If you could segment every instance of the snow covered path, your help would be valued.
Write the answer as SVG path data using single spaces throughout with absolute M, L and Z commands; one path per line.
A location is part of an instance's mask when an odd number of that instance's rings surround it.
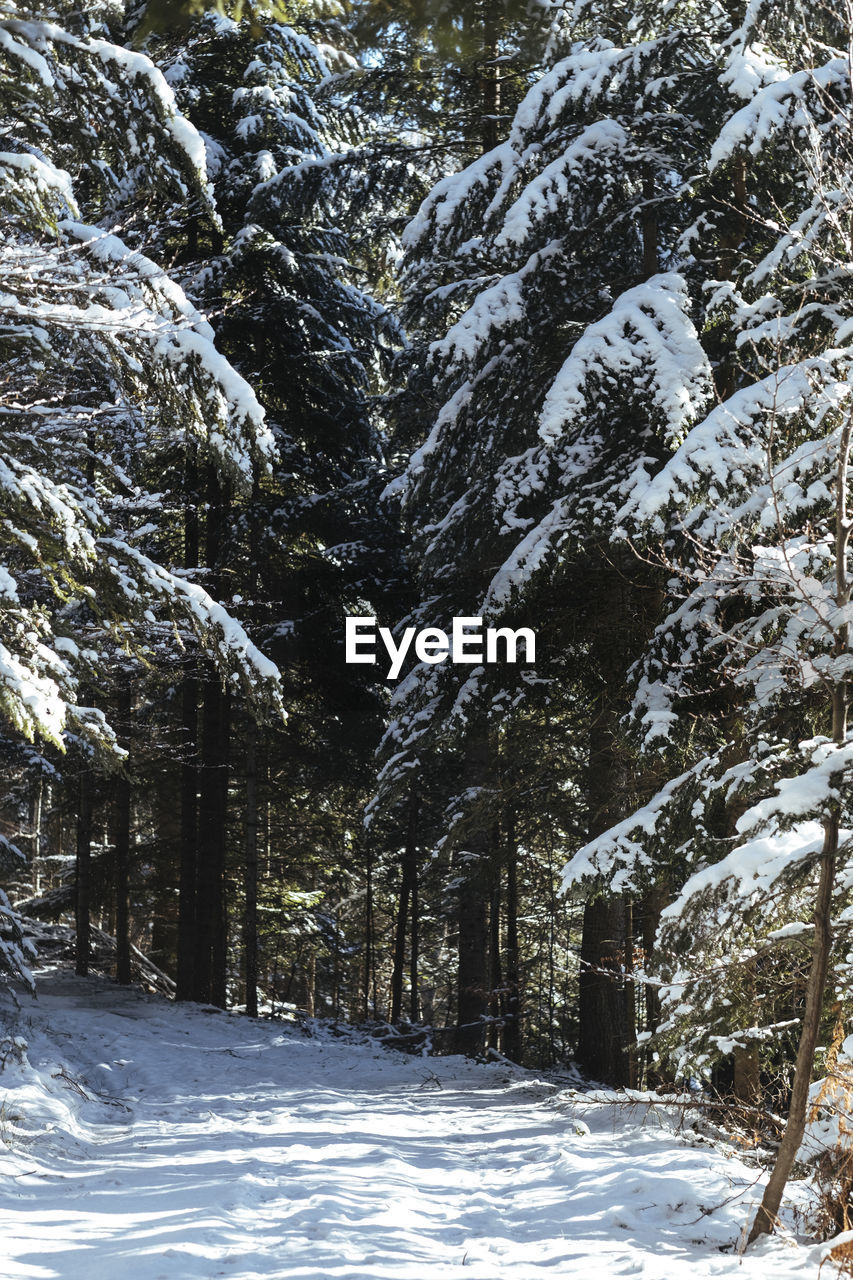
M 97 978 L 81 980 L 62 973 L 42 979 L 37 1006 L 25 999 L 13 1031 L 28 1040 L 31 1069 L 9 1065 L 0 1077 L 2 1276 L 11 1280 L 332 1280 L 543 1280 L 602 1280 L 631 1275 L 653 1280 L 816 1276 L 820 1249 L 775 1239 L 740 1261 L 731 1248 L 756 1196 L 755 1171 L 704 1144 L 690 1146 L 648 1115 L 579 1102 L 526 1072 L 454 1058 L 414 1059 L 346 1039 L 310 1038 L 295 1028 L 173 1005 Z

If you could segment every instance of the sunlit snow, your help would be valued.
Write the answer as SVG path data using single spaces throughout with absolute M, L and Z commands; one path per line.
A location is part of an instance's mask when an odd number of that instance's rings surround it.
M 735 1246 L 761 1190 L 758 1171 L 698 1135 L 677 1108 L 650 1107 L 640 1094 L 615 1105 L 613 1093 L 577 1094 L 563 1083 L 499 1062 L 483 1065 L 457 1058 L 409 1058 L 370 1041 L 179 1005 L 107 982 L 56 971 L 42 978 L 37 1004 L 24 995 L 10 1032 L 27 1040 L 29 1064 L 9 1063 L 4 1071 L 2 1199 L 5 1275 L 18 1280 L 188 1280 L 205 1277 L 376 1280 L 573 1278 L 643 1276 L 650 1280 L 692 1280 L 723 1276 L 788 1280 L 817 1268 L 821 1246 L 799 1244 L 791 1234 L 767 1240 L 740 1260 Z

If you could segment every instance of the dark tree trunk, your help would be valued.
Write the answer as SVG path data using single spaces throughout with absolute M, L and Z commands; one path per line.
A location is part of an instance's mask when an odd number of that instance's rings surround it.
M 624 995 L 619 974 L 625 940 L 625 924 L 624 905 L 621 897 L 609 896 L 588 900 L 584 910 L 580 980 L 578 1061 L 589 1078 L 613 1085 L 626 1085 L 630 1078 L 626 1050 L 627 1030 Z
M 119 984 L 128 985 L 131 981 L 131 965 L 129 905 L 129 875 L 131 819 L 131 786 L 129 778 L 121 775 L 116 782 L 114 847 L 115 851 L 115 920 L 116 942 L 116 979 Z
M 457 854 L 458 898 L 458 966 L 456 1052 L 475 1054 L 483 1049 L 484 1021 L 489 1009 L 489 932 L 488 909 L 491 879 L 490 829 L 484 816 L 479 816 L 475 820 L 465 848 Z M 487 727 L 477 725 L 472 731 L 466 750 L 466 781 L 469 787 L 481 791 L 487 784 L 489 773 L 489 748 Z
M 243 937 L 245 963 L 246 1011 L 248 1016 L 256 1017 L 258 1012 L 258 921 L 257 912 L 258 890 L 258 815 L 257 792 L 257 726 L 250 714 L 246 726 L 246 752 L 245 761 L 246 783 L 246 838 L 245 861 L 245 911 Z
M 78 784 L 76 831 L 75 929 L 75 970 L 78 976 L 86 976 L 88 972 L 90 948 L 91 851 L 92 833 L 92 775 L 87 763 L 82 762 Z
M 198 707 L 199 691 L 195 660 L 191 659 L 184 673 L 181 689 L 181 781 L 180 802 L 181 816 L 178 931 L 177 950 L 176 995 L 177 1000 L 191 1000 L 196 996 L 195 963 L 197 942 L 198 812 Z M 198 512 L 198 469 L 195 454 L 190 451 L 185 462 L 184 485 L 184 568 L 195 569 L 199 565 L 200 539 Z
M 202 743 L 199 788 L 197 882 L 197 934 L 195 988 L 195 998 L 225 1008 L 227 977 L 227 921 L 225 897 L 226 833 L 228 803 L 228 775 L 230 732 L 230 695 L 212 668 L 205 678 L 202 689 Z M 210 572 L 213 595 L 221 594 L 221 559 L 227 512 L 227 496 L 214 468 L 209 465 L 207 475 L 207 514 L 205 536 L 205 559 Z
M 644 967 L 648 969 L 649 960 L 655 949 L 656 938 L 662 912 L 669 899 L 669 893 L 661 886 L 654 886 L 644 891 L 641 902 L 641 914 L 640 933 L 644 958 Z M 645 986 L 645 1029 L 653 1033 L 658 1027 L 661 1016 L 661 1005 L 658 987 L 648 982 Z
M 658 272 L 658 220 L 655 202 L 655 189 L 654 176 L 648 168 L 644 173 L 642 185 L 643 202 L 642 215 L 643 278 L 648 279 Z
M 226 997 L 227 927 L 225 905 L 225 879 L 229 744 L 229 696 L 214 675 L 204 683 L 202 713 L 202 751 L 199 814 L 199 857 L 197 883 L 197 938 L 195 984 L 195 999 L 225 1008 Z
M 456 1051 L 475 1055 L 483 1049 L 484 1019 L 488 1012 L 488 880 L 485 867 L 472 862 L 459 870 L 464 874 L 464 885 L 459 889 L 458 937 L 458 995 Z M 487 860 L 484 841 L 483 852 L 473 849 L 468 851 L 469 856 L 484 864 Z
M 506 821 L 506 856 L 507 860 L 506 889 L 506 1018 L 503 1041 L 503 1053 L 514 1062 L 520 1062 L 522 1054 L 520 982 L 518 921 L 518 855 L 515 831 L 514 814 L 510 809 Z
M 501 1040 L 501 1019 L 504 1012 L 504 1002 L 501 954 L 501 891 L 499 866 L 495 866 L 489 909 L 490 942 L 489 955 L 490 972 L 489 979 L 489 1022 L 487 1036 L 487 1047 L 498 1050 Z
M 633 902 L 627 894 L 622 897 L 625 926 L 625 936 L 623 952 L 623 965 L 626 976 L 623 989 L 625 1032 L 624 1031 L 625 1055 L 624 1071 L 626 1076 L 625 1082 L 628 1087 L 636 1088 L 638 1080 L 638 1066 L 637 1055 L 634 1049 L 637 1037 L 637 1018 L 635 985 L 633 977 L 634 971 L 634 931 Z
M 182 706 L 180 864 L 176 999 L 181 1000 L 195 999 L 197 991 L 195 969 L 197 943 L 198 815 L 198 775 L 197 752 L 198 716 L 198 682 L 192 674 L 184 677 L 181 694 Z
M 365 906 L 365 942 L 364 953 L 365 957 L 362 1002 L 363 1017 L 366 1022 L 370 1016 L 370 1003 L 372 979 L 375 971 L 373 952 L 374 948 L 374 940 L 373 917 L 374 913 L 373 894 L 373 857 L 372 844 L 368 841 L 366 849 L 366 883 Z M 375 993 L 373 1015 L 377 1016 Z M 337 1004 L 337 995 L 334 1002 Z M 338 983 L 336 978 L 336 989 Z
M 589 1077 L 614 1086 L 629 1085 L 634 1076 L 635 1039 L 625 988 L 626 949 L 630 941 L 625 901 L 621 895 L 595 897 L 585 904 L 579 978 L 579 1022 L 578 1061 Z M 625 674 L 630 661 L 633 615 L 630 580 L 613 566 L 599 566 L 596 629 L 596 651 L 600 683 L 598 704 L 589 729 L 589 761 L 587 787 L 590 838 L 600 834 L 624 816 L 628 795 L 628 768 L 618 726 L 624 706 Z
M 499 117 L 501 104 L 500 87 L 500 65 L 498 61 L 499 21 L 499 7 L 494 0 L 484 0 L 482 15 L 482 57 L 480 71 L 480 92 L 482 107 L 480 134 L 481 147 L 484 154 L 489 152 L 497 146 L 500 138 Z
M 41 890 L 42 863 L 41 859 L 42 843 L 42 818 L 44 783 L 43 778 L 39 776 L 35 790 L 30 799 L 31 857 L 31 880 L 32 892 L 35 897 Z
M 258 1008 L 259 941 L 258 934 L 258 874 L 259 852 L 258 769 L 258 747 L 259 735 L 257 722 L 249 708 L 246 718 L 246 751 L 245 768 L 246 790 L 246 837 L 244 881 L 245 897 L 244 933 L 243 939 L 246 993 L 246 1009 L 248 1016 L 257 1017 Z M 260 490 L 257 469 L 253 468 L 252 500 L 249 510 L 248 528 L 249 538 L 249 573 L 248 580 L 250 609 L 254 610 L 254 603 L 257 598 L 260 563 L 259 514 Z
M 749 200 L 747 183 L 748 173 L 746 155 L 742 153 L 734 158 L 732 164 L 732 189 L 720 223 L 719 252 L 717 274 L 718 279 L 727 281 L 735 278 L 741 256 L 743 243 L 747 233 Z M 715 363 L 714 381 L 720 401 L 728 399 L 737 389 L 740 361 L 731 353 L 726 352 Z
M 406 928 L 410 903 L 416 888 L 417 868 L 416 839 L 418 804 L 416 791 L 412 788 L 408 803 L 406 839 L 403 855 L 399 896 L 395 933 L 394 953 L 391 986 L 391 1010 L 390 1019 L 393 1025 L 398 1023 L 402 1015 L 403 983 L 405 970 Z
M 122 773 L 116 780 L 114 800 L 114 831 L 113 835 L 114 855 L 116 966 L 116 981 L 124 986 L 131 982 L 131 965 L 129 904 L 130 841 L 131 837 L 131 785 L 129 777 Z M 124 672 L 124 683 L 120 685 L 117 702 L 117 716 L 120 726 L 120 739 L 122 747 L 129 749 L 132 703 L 129 672 Z
M 757 1044 L 736 1047 L 734 1053 L 733 1093 L 737 1099 L 751 1106 L 758 1106 L 761 1096 L 760 1075 L 760 1058 Z
M 419 986 L 419 955 L 420 921 L 419 890 L 417 865 L 415 865 L 411 889 L 411 926 L 410 949 L 410 1005 L 409 1016 L 412 1023 L 418 1022 L 421 1016 Z

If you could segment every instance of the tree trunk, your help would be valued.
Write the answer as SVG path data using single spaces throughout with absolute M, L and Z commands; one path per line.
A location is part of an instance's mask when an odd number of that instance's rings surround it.
M 116 979 L 119 984 L 128 985 L 131 981 L 131 965 L 129 905 L 129 878 L 131 811 L 131 786 L 129 778 L 121 775 L 116 782 L 114 843 L 115 857 L 115 920 L 116 942 Z
M 489 1007 L 489 936 L 488 911 L 491 878 L 490 827 L 485 815 L 477 813 L 465 848 L 459 851 L 456 858 L 457 882 L 458 969 L 457 974 L 457 1026 L 454 1038 L 456 1052 L 472 1055 L 482 1051 L 485 1020 Z M 475 725 L 466 744 L 465 779 L 469 788 L 481 793 L 487 784 L 489 775 L 489 751 L 488 730 L 485 725 Z M 474 800 L 479 810 L 483 808 L 482 800 Z
M 753 1106 L 760 1102 L 760 1060 L 757 1044 L 736 1047 L 734 1053 L 734 1064 L 733 1087 L 734 1096 L 740 1101 Z
M 644 168 L 642 184 L 643 203 L 642 212 L 643 279 L 647 280 L 658 272 L 658 223 L 657 208 L 655 204 L 655 187 L 654 176 L 649 165 Z
M 579 1036 L 577 1056 L 582 1069 L 592 1079 L 612 1085 L 627 1085 L 630 1078 L 624 996 L 620 973 L 625 942 L 624 902 L 620 896 L 593 898 L 586 903 L 584 911 L 579 986 Z
M 642 942 L 644 961 L 644 968 L 648 970 L 649 957 L 653 954 L 662 912 L 670 897 L 664 888 L 657 885 L 646 889 L 641 900 L 641 918 L 640 935 Z M 654 1032 L 660 1023 L 661 1011 L 660 997 L 657 986 L 651 983 L 645 983 L 645 1030 Z
M 371 980 L 375 969 L 373 956 L 374 944 L 373 915 L 373 856 L 372 843 L 368 841 L 366 851 L 365 930 L 365 956 L 362 1001 L 362 1015 L 365 1022 L 370 1018 Z M 373 1011 L 374 1018 L 378 1013 L 374 996 Z
M 199 692 L 195 659 L 190 659 L 181 685 L 181 784 L 180 799 L 181 813 L 179 899 L 176 981 L 176 1000 L 192 1000 L 196 996 L 195 963 L 197 940 L 198 813 L 198 704 Z M 184 568 L 193 569 L 199 565 L 200 544 L 198 510 L 198 467 L 194 452 L 190 449 L 185 462 L 184 481 Z
M 515 834 L 514 813 L 509 811 L 506 821 L 507 862 L 506 893 L 506 986 L 507 990 L 506 1013 L 503 1042 L 503 1053 L 514 1062 L 521 1062 L 522 1053 L 518 920 L 518 852 Z
M 228 774 L 230 731 L 230 696 L 212 668 L 204 682 L 202 693 L 202 750 L 199 786 L 199 810 L 197 888 L 197 936 L 195 998 L 224 1008 L 226 1004 L 227 968 L 227 919 L 225 897 L 226 830 L 228 804 Z M 228 504 L 227 494 L 212 464 L 207 471 L 207 514 L 205 536 L 205 561 L 210 572 L 213 595 L 221 594 L 221 556 Z
M 411 887 L 411 923 L 410 946 L 410 1008 L 409 1015 L 411 1023 L 417 1023 L 421 1016 L 419 986 L 419 958 L 420 916 L 418 874 L 417 865 L 415 861 L 414 872 Z
M 393 965 L 391 983 L 391 1005 L 390 1022 L 396 1026 L 402 1015 L 403 986 L 405 963 L 406 924 L 416 880 L 416 833 L 418 810 L 417 792 L 412 788 L 409 796 L 405 848 L 404 848 L 395 935 Z
M 637 1055 L 634 1051 L 637 1035 L 636 989 L 633 977 L 634 969 L 634 931 L 633 904 L 629 895 L 625 894 L 623 898 L 623 906 L 625 926 L 624 957 L 623 967 L 626 976 L 623 988 L 625 1031 L 625 1054 L 624 1071 L 626 1076 L 625 1083 L 629 1088 L 636 1088 L 638 1079 L 638 1066 Z
M 632 1058 L 635 1046 L 624 989 L 627 936 L 625 902 L 621 895 L 591 899 L 585 906 L 580 961 L 578 1062 L 589 1076 L 610 1085 L 627 1086 L 633 1075 Z M 596 644 L 600 684 L 598 706 L 590 724 L 587 793 L 589 808 L 589 838 L 599 835 L 625 815 L 629 773 L 618 727 L 624 704 L 624 684 L 631 646 L 632 605 L 629 578 L 610 566 L 600 566 L 598 580 L 598 613 L 595 620 Z
M 488 1012 L 488 945 L 489 939 L 488 916 L 488 879 L 486 873 L 487 854 L 483 843 L 483 852 L 473 849 L 466 851 L 466 858 L 471 859 L 460 870 L 465 882 L 459 889 L 458 927 L 458 989 L 456 1051 L 471 1055 L 481 1052 L 483 1044 L 484 1019 Z
M 481 111 L 480 142 L 483 153 L 488 153 L 497 146 L 500 134 L 499 124 L 500 100 L 500 69 L 498 61 L 499 21 L 499 7 L 494 0 L 484 0 L 482 18 L 482 58 L 480 68 L 480 83 Z
M 304 1005 L 307 1016 L 315 1017 L 316 963 L 316 954 L 313 950 L 304 969 Z
M 40 773 L 35 791 L 31 798 L 30 816 L 31 826 L 31 882 L 33 896 L 38 896 L 41 891 L 42 867 L 41 855 L 42 843 L 42 819 L 44 782 Z
M 487 1033 L 487 1047 L 497 1050 L 500 1046 L 501 1018 L 504 1010 L 503 982 L 501 956 L 501 891 L 499 866 L 495 865 L 489 911 L 490 933 L 489 962 L 490 967 L 489 982 L 489 1012 L 490 1020 Z
M 257 1017 L 258 1010 L 258 835 L 257 774 L 257 726 L 250 713 L 246 725 L 246 751 L 245 762 L 246 784 L 246 837 L 245 860 L 245 910 L 243 934 L 243 943 L 245 962 L 246 1012 L 249 1017 Z
M 131 958 L 129 928 L 129 879 L 131 812 L 131 783 L 126 774 L 121 774 L 116 779 L 114 795 L 113 820 L 116 960 L 116 979 L 119 984 L 128 985 L 131 981 Z M 130 671 L 123 673 L 124 683 L 119 685 L 116 710 L 121 744 L 125 749 L 129 748 L 132 702 L 130 688 Z
M 198 815 L 198 776 L 197 753 L 198 715 L 198 682 L 194 675 L 187 674 L 183 681 L 181 693 L 182 705 L 180 866 L 176 999 L 181 1000 L 195 999 L 197 990 L 195 970 L 197 943 Z
M 88 973 L 90 946 L 91 851 L 92 831 L 92 774 L 85 760 L 82 764 L 78 784 L 78 797 L 76 823 L 75 933 L 75 973 L 85 977 Z
M 199 859 L 197 885 L 197 936 L 195 986 L 195 999 L 225 1008 L 226 998 L 227 935 L 224 890 L 228 780 L 229 730 L 229 694 L 223 690 L 217 677 L 213 675 L 204 683 L 202 704 L 202 752 L 199 813 Z

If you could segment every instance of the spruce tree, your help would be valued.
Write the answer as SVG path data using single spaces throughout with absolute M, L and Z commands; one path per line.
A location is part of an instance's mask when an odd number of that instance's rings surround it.
M 571 879 L 594 872 L 634 883 L 649 872 L 661 846 L 677 844 L 681 890 L 664 912 L 660 945 L 665 985 L 663 1039 L 683 1068 L 701 1069 L 732 1049 L 760 1045 L 766 1059 L 788 1051 L 793 1024 L 799 1037 L 786 1131 L 750 1239 L 774 1229 L 782 1194 L 805 1132 L 809 1090 L 828 994 L 842 1001 L 848 885 L 842 832 L 847 818 L 849 638 L 849 236 L 842 210 L 850 206 L 848 26 L 825 10 L 813 44 L 791 34 L 792 9 L 770 5 L 751 9 L 747 25 L 730 35 L 724 79 L 734 100 L 708 154 L 707 190 L 731 172 L 743 186 L 740 233 L 710 265 L 726 267 L 707 285 L 709 350 L 727 349 L 723 400 L 689 430 L 656 474 L 639 472 L 622 487 L 621 529 L 665 550 L 682 583 L 639 673 L 633 713 L 650 746 L 675 739 L 687 708 L 708 707 L 710 672 L 717 686 L 717 715 L 702 756 L 668 782 L 647 805 L 576 856 L 567 872 Z M 797 994 L 791 953 L 806 939 L 811 957 L 804 997 Z M 706 244 L 714 210 L 701 212 L 684 243 Z
M 202 140 L 178 111 L 169 86 L 148 58 L 112 42 L 100 9 L 68 16 L 74 30 L 18 9 L 4 17 L 4 113 L 18 122 L 8 130 L 3 165 L 5 296 L 4 346 L 15 373 L 15 391 L 7 396 L 3 487 L 6 492 L 3 713 L 16 733 L 64 747 L 77 742 L 82 759 L 79 840 L 78 914 L 82 946 L 79 967 L 86 963 L 89 776 L 94 752 L 121 757 L 109 720 L 89 692 L 102 676 L 113 641 L 149 654 L 159 617 L 185 627 L 211 656 L 224 680 L 280 709 L 278 671 L 251 643 L 242 628 L 204 588 L 151 558 L 149 514 L 156 500 L 146 489 L 145 457 L 194 440 L 235 486 L 249 484 L 252 465 L 267 468 L 275 446 L 254 393 L 214 347 L 212 331 L 172 279 L 134 244 L 154 200 L 209 202 Z M 124 200 L 130 244 L 107 229 Z

